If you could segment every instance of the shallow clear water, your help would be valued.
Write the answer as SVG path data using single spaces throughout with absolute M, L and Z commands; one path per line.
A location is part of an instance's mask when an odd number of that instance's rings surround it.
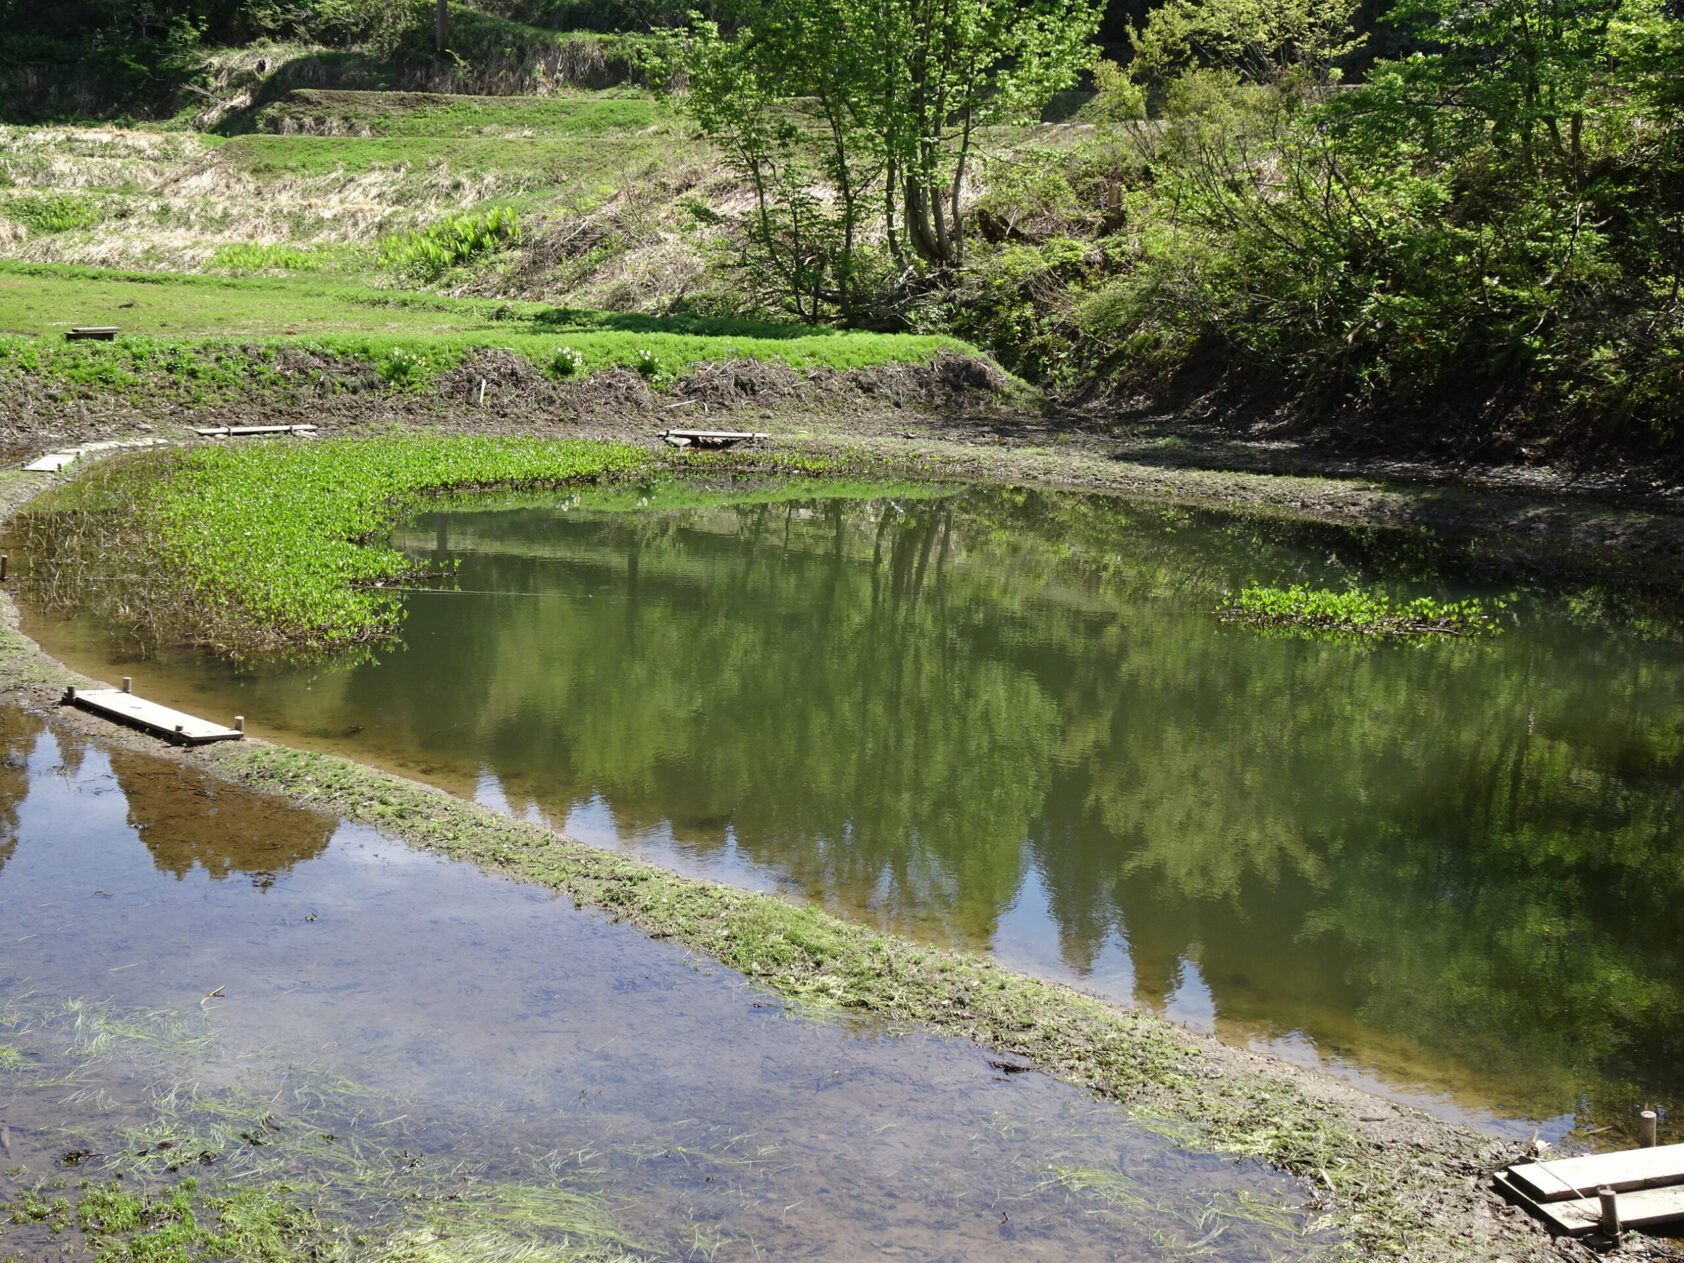
M 1076 1090 L 1036 1074 L 1001 1074 L 982 1050 L 958 1041 L 802 1018 L 734 974 L 537 890 L 410 850 L 375 833 L 219 784 L 173 764 L 56 735 L 37 721 L 0 711 L 0 910 L 0 1044 L 23 1054 L 23 1069 L 0 1064 L 0 1198 L 41 1174 L 165 1180 L 177 1164 L 211 1182 L 275 1175 L 354 1211 L 358 1222 L 483 1203 L 490 1189 L 518 1186 L 528 1198 L 607 1192 L 618 1232 L 660 1258 L 1146 1259 L 1205 1238 L 1218 1259 L 1286 1258 L 1308 1250 L 1295 1183 L 1247 1163 L 1188 1154 Z M 0 1255 L 53 1252 L 37 1229 L 0 1220 Z
M 691 873 L 793 893 L 902 932 L 962 945 L 1293 1058 L 1319 1061 L 1371 1087 L 1491 1128 L 1551 1135 L 1625 1121 L 1645 1103 L 1670 1109 L 1684 1083 L 1671 1047 L 1682 1010 L 1684 675 L 1676 615 L 1586 591 L 1519 594 L 1500 638 L 1409 645 L 1308 642 L 1222 625 L 1212 614 L 1224 591 L 1251 583 L 1378 583 L 1400 593 L 1495 594 L 1445 576 L 1427 543 L 1020 488 L 950 494 L 616 509 L 530 500 L 442 505 L 398 533 L 415 558 L 456 563 L 455 591 L 411 595 L 403 645 L 351 667 L 245 672 L 187 657 L 122 667 L 90 626 L 31 623 L 50 650 L 97 675 L 137 674 L 147 694 L 217 718 L 243 712 L 256 733 L 363 757 Z

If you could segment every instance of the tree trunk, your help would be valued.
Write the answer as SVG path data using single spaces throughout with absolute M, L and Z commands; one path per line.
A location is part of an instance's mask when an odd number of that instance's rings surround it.
M 441 57 L 444 55 L 448 41 L 449 33 L 449 13 L 448 0 L 436 0 L 435 17 L 435 54 Z

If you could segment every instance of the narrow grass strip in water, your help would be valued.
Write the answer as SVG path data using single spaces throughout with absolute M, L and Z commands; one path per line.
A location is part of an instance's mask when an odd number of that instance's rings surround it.
M 315 802 L 443 853 L 565 892 L 582 906 L 603 908 L 650 931 L 716 957 L 765 987 L 822 1011 L 854 1011 L 925 1024 L 935 1030 L 1026 1056 L 1048 1072 L 1129 1106 L 1138 1118 L 1163 1117 L 1166 1133 L 1190 1147 L 1256 1158 L 1315 1179 L 1336 1192 L 1334 1224 L 1351 1234 L 1343 1249 L 1361 1258 L 1402 1257 L 1419 1235 L 1469 1192 L 1445 1164 L 1469 1159 L 1478 1144 L 1470 1134 L 1459 1155 L 1414 1145 L 1387 1148 L 1382 1154 L 1327 1102 L 1315 1100 L 1286 1078 L 1218 1069 L 1189 1041 L 1161 1021 L 1004 968 L 985 958 L 927 947 L 836 918 L 815 908 L 674 875 L 647 863 L 567 842 L 544 827 L 506 818 L 438 791 L 329 755 L 248 745 L 210 751 L 206 762 L 251 784 Z

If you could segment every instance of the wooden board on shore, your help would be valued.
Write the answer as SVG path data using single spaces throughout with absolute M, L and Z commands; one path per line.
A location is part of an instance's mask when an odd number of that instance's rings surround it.
M 771 435 L 760 432 L 738 432 L 668 429 L 658 436 L 675 447 L 731 447 L 740 442 L 753 442 L 768 439 Z
M 1550 1225 L 1557 1232 L 1577 1236 L 1597 1230 L 1601 1224 L 1601 1202 L 1597 1195 L 1545 1202 L 1531 1197 L 1504 1173 L 1496 1182 L 1500 1190 Z M 1639 1189 L 1616 1193 L 1616 1207 L 1622 1228 L 1644 1228 L 1684 1219 L 1684 1186 L 1673 1186 Z
M 138 727 L 178 744 L 194 745 L 243 738 L 243 732 L 235 728 L 226 727 L 150 702 L 118 689 L 83 690 L 70 688 L 63 700 L 88 711 Z
M 313 424 L 291 424 L 285 425 L 233 426 L 203 427 L 196 428 L 196 433 L 203 437 L 237 437 L 242 436 L 287 433 L 314 434 L 318 427 Z
M 1603 1186 L 1612 1187 L 1616 1192 L 1684 1184 L 1684 1144 L 1673 1144 L 1543 1162 L 1518 1164 L 1505 1173 L 1532 1201 L 1547 1202 L 1581 1198 Z
M 58 473 L 85 455 L 122 448 L 142 448 L 167 444 L 167 440 L 152 438 L 113 440 L 89 443 L 47 453 L 23 467 L 24 471 Z
M 118 326 L 90 326 L 86 327 L 74 327 L 66 331 L 65 336 L 67 340 L 102 340 L 109 341 L 114 340 L 120 330 Z

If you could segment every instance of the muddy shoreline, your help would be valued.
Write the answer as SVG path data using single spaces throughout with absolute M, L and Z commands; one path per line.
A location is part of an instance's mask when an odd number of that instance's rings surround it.
M 56 705 L 66 684 L 87 682 L 50 659 L 18 632 L 16 608 L 5 598 L 0 633 L 0 700 L 120 745 L 162 753 L 304 805 L 327 807 L 414 844 L 560 890 L 744 970 L 757 982 L 790 997 L 879 1012 L 978 1041 L 1143 1112 L 1187 1128 L 1191 1146 L 1259 1156 L 1294 1169 L 1349 1236 L 1339 1253 L 1360 1258 L 1537 1260 L 1589 1256 L 1579 1244 L 1551 1242 L 1539 1227 L 1486 1192 L 1484 1175 L 1520 1156 L 1517 1149 L 1379 1098 L 1331 1077 L 1228 1045 L 971 957 L 925 948 L 763 896 L 674 876 L 651 865 L 570 843 L 555 833 L 350 761 L 261 743 L 182 752 Z M 776 448 L 899 466 L 930 476 L 1074 486 L 1370 526 L 1434 530 L 1468 542 L 1471 554 L 1510 565 L 1670 581 L 1684 552 L 1684 524 L 1653 505 L 1617 506 L 1567 486 L 1491 491 L 1449 482 L 1401 484 L 1354 478 L 1197 467 L 1185 446 L 1153 464 L 1124 440 L 999 434 L 1007 418 L 841 409 L 759 419 L 758 426 L 789 434 Z M 568 427 L 567 436 L 649 440 L 651 415 L 635 408 Z M 425 419 L 456 429 L 558 430 L 521 416 L 457 415 Z M 9 515 L 48 484 L 33 474 L 0 477 L 0 511 Z M 60 445 L 59 434 L 13 434 L 19 444 Z M 1235 462 L 1217 451 L 1209 463 Z

